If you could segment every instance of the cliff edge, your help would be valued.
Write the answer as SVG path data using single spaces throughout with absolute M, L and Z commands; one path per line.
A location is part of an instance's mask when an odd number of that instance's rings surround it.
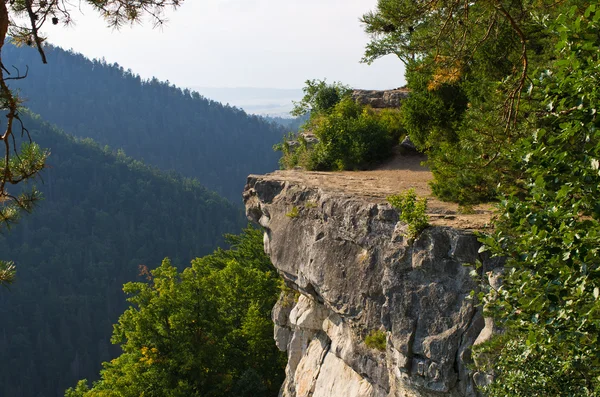
M 430 172 L 419 164 L 424 158 L 401 155 L 374 171 L 324 173 L 300 171 L 278 171 L 270 174 L 249 176 L 244 195 L 248 218 L 265 228 L 265 250 L 291 290 L 282 294 L 273 311 L 276 345 L 288 354 L 286 379 L 279 395 L 287 397 L 394 397 L 478 396 L 472 375 L 467 366 L 470 361 L 470 346 L 490 333 L 480 312 L 467 297 L 477 286 L 469 275 L 472 268 L 463 264 L 483 261 L 483 272 L 493 268 L 495 263 L 477 252 L 480 246 L 472 230 L 485 228 L 491 217 L 490 207 L 476 207 L 473 214 L 461 215 L 455 205 L 440 202 L 430 197 L 428 211 L 432 224 L 413 243 L 404 238 L 405 223 L 399 222 L 398 214 L 385 200 L 386 196 L 413 187 L 420 196 L 431 196 L 427 182 L 432 178 Z M 366 343 L 368 336 L 379 339 L 379 343 Z

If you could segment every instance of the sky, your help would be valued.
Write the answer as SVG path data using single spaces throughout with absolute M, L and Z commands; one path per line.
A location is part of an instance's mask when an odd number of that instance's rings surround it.
M 356 88 L 373 89 L 395 88 L 404 85 L 404 71 L 402 63 L 396 57 L 388 56 L 369 65 L 359 63 L 368 39 L 359 20 L 364 13 L 375 8 L 377 0 L 185 0 L 183 5 L 175 11 L 166 10 L 167 23 L 160 28 L 153 28 L 151 23 L 124 27 L 118 31 L 110 29 L 98 14 L 86 7 L 76 9 L 71 14 L 76 23 L 72 26 L 45 25 L 44 32 L 52 44 L 81 53 L 90 58 L 104 58 L 111 63 L 115 62 L 145 78 L 156 77 L 182 87 L 239 87 L 302 88 L 307 79 L 326 79 L 331 82 L 338 81 Z

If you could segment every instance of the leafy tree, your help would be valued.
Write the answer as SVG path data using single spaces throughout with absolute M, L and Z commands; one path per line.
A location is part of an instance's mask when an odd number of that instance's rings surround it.
M 88 139 L 77 139 L 24 112 L 22 116 L 36 142 L 53 150 L 40 189 L 45 199 L 32 214 L 24 218 L 7 233 L 0 234 L 0 259 L 10 258 L 19 270 L 16 283 L 9 293 L 0 293 L 0 396 L 62 396 L 66 388 L 82 378 L 96 380 L 103 361 L 108 361 L 120 353 L 119 347 L 110 345 L 112 326 L 127 307 L 121 288 L 124 283 L 144 279 L 146 265 L 159 262 L 167 255 L 175 266 L 183 267 L 195 257 L 209 254 L 226 243 L 222 234 L 239 232 L 246 223 L 242 210 L 202 186 L 197 181 L 184 178 L 172 172 L 162 172 Z
M 291 113 L 293 116 L 297 117 L 309 114 L 321 114 L 326 113 L 342 100 L 351 94 L 351 89 L 339 82 L 335 82 L 332 84 L 327 84 L 326 80 L 307 80 L 303 89 L 304 95 L 303 99 L 298 102 L 294 102 L 294 108 Z
M 489 396 L 593 396 L 600 395 L 600 286 L 600 208 L 598 202 L 600 195 L 600 137 L 597 107 L 600 102 L 599 83 L 600 9 L 593 3 L 582 9 L 575 6 L 562 8 L 560 15 L 543 21 L 546 33 L 556 36 L 555 56 L 548 68 L 537 71 L 537 82 L 532 88 L 532 94 L 541 104 L 534 125 L 535 133 L 514 149 L 514 161 L 525 169 L 525 192 L 519 196 L 505 194 L 501 206 L 503 215 L 499 220 L 495 234 L 483 240 L 494 254 L 508 258 L 503 284 L 498 290 L 490 289 L 483 297 L 488 314 L 493 316 L 506 333 L 480 349 L 479 362 L 482 368 L 492 372 L 497 379 L 484 389 Z
M 391 156 L 393 146 L 404 131 L 397 110 L 385 109 L 378 112 L 357 103 L 350 97 L 351 89 L 339 83 L 327 84 L 325 80 L 306 80 L 305 95 L 301 102 L 296 103 L 292 114 L 299 116 L 311 115 L 309 119 L 301 128 L 298 134 L 290 133 L 281 144 L 275 145 L 274 149 L 284 152 L 279 164 L 286 168 L 301 166 L 310 170 L 343 170 L 363 168 Z M 315 135 L 316 141 L 308 137 L 306 133 Z
M 364 62 L 371 62 L 384 55 L 395 54 L 406 64 L 408 86 L 412 95 L 403 103 L 402 112 L 405 126 L 412 140 L 422 149 L 427 151 L 431 168 L 435 178 L 432 190 L 441 198 L 468 204 L 493 199 L 498 193 L 498 184 L 520 188 L 520 169 L 515 169 L 509 158 L 512 144 L 528 134 L 521 124 L 534 110 L 531 103 L 522 99 L 531 69 L 546 64 L 549 58 L 546 50 L 552 47 L 554 38 L 540 32 L 539 20 L 545 13 L 555 13 L 555 3 L 550 1 L 517 1 L 465 2 L 453 0 L 438 1 L 433 3 L 398 0 L 380 0 L 376 11 L 363 15 L 366 30 L 373 37 L 365 52 Z
M 299 165 L 309 170 L 350 170 L 362 168 L 385 159 L 391 155 L 393 146 L 398 138 L 397 133 L 398 129 L 390 126 L 395 120 L 388 112 L 376 113 L 371 109 L 358 104 L 347 96 L 325 113 L 313 113 L 309 122 L 305 125 L 304 129 L 314 134 L 318 142 L 309 143 L 304 135 L 300 134 L 297 138 L 296 145 L 290 143 L 294 136 L 290 136 L 281 144 L 274 147 L 284 153 L 280 163 L 286 168 L 292 168 Z
M 280 280 L 262 249 L 262 231 L 247 228 L 241 236 L 231 236 L 232 249 L 226 251 L 218 250 L 213 254 L 193 261 L 191 266 L 180 273 L 166 258 L 160 267 L 152 271 L 147 282 L 129 283 L 123 288 L 130 296 L 131 307 L 124 312 L 115 328 L 112 341 L 121 345 L 123 352 L 118 358 L 104 364 L 102 379 L 88 389 L 84 381 L 66 392 L 66 397 L 115 395 L 128 396 L 224 396 L 277 395 L 283 377 L 284 357 L 272 343 L 272 327 L 270 311 L 277 298 L 280 287 Z
M 410 240 L 414 240 L 423 230 L 429 226 L 429 218 L 426 213 L 427 205 L 427 198 L 418 198 L 413 187 L 404 192 L 396 195 L 387 196 L 387 201 L 398 211 L 400 220 L 408 225 L 407 226 L 406 237 Z

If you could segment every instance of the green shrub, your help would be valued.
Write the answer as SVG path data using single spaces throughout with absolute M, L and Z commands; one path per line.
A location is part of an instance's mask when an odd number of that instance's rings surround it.
M 293 218 L 297 218 L 299 216 L 299 212 L 298 207 L 295 206 L 294 205 L 290 211 L 291 212 L 286 213 L 286 216 L 293 219 Z
M 365 343 L 367 347 L 381 351 L 385 351 L 386 347 L 386 333 L 380 330 L 372 330 L 365 338 Z
M 380 110 L 376 113 L 379 123 L 386 131 L 386 132 L 394 143 L 399 142 L 407 136 L 407 131 L 404 125 L 400 109 L 385 108 Z
M 351 88 L 339 82 L 335 82 L 331 84 L 327 84 L 326 80 L 307 80 L 303 89 L 304 96 L 300 102 L 294 102 L 294 108 L 290 114 L 297 117 L 311 112 L 311 116 L 315 114 L 326 113 L 344 98 L 349 97 L 352 91 Z
M 392 195 L 387 197 L 388 202 L 399 212 L 399 218 L 408 225 L 408 230 L 405 236 L 410 240 L 412 240 L 418 236 L 429 224 L 429 219 L 426 213 L 427 203 L 427 198 L 417 198 L 415 190 L 411 188 L 405 192 L 396 195 Z
M 355 103 L 352 99 L 348 98 L 337 104 L 329 115 L 318 120 L 312 131 L 320 142 L 315 146 L 311 159 L 313 168 L 317 170 L 344 170 L 362 168 L 368 164 L 382 160 L 390 155 L 393 144 L 391 137 L 384 128 L 373 111 Z
M 389 157 L 392 153 L 392 148 L 397 142 L 401 133 L 401 128 L 399 124 L 399 116 L 392 111 L 377 113 L 371 109 L 357 104 L 350 98 L 344 98 L 326 113 L 313 115 L 305 128 L 310 131 L 318 138 L 319 142 L 311 146 L 306 141 L 301 134 L 297 137 L 287 137 L 282 144 L 276 145 L 274 149 L 283 151 L 281 162 L 282 167 L 288 169 L 299 166 L 309 170 L 351 170 L 364 168 L 371 164 L 379 162 Z M 290 145 L 292 141 L 296 141 L 294 145 Z

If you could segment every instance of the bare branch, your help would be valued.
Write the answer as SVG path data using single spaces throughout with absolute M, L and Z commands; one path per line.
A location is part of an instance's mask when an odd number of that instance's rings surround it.
M 496 1 L 496 9 L 508 20 L 512 27 L 519 37 L 521 44 L 521 51 L 522 71 L 517 84 L 509 94 L 505 103 L 505 119 L 507 123 L 506 130 L 508 131 L 511 125 L 515 125 L 517 122 L 518 111 L 521 99 L 522 91 L 524 87 L 527 77 L 528 61 L 526 44 L 527 40 L 522 30 L 518 24 L 510 14 L 503 6 L 500 2 Z
M 16 70 L 17 74 L 17 76 L 4 78 L 5 81 L 14 80 L 20 80 L 26 78 L 28 75 L 29 68 L 26 64 L 26 71 L 24 75 L 20 75 L 20 70 L 16 67 L 13 65 L 12 67 Z M 5 69 L 4 69 L 5 71 L 7 70 Z
M 25 0 L 26 9 L 30 19 L 31 26 L 31 30 L 35 44 L 41 57 L 43 63 L 46 64 L 47 60 L 44 52 L 42 46 L 42 41 L 38 34 L 38 28 L 36 20 L 38 15 L 33 11 L 32 6 L 32 0 Z

